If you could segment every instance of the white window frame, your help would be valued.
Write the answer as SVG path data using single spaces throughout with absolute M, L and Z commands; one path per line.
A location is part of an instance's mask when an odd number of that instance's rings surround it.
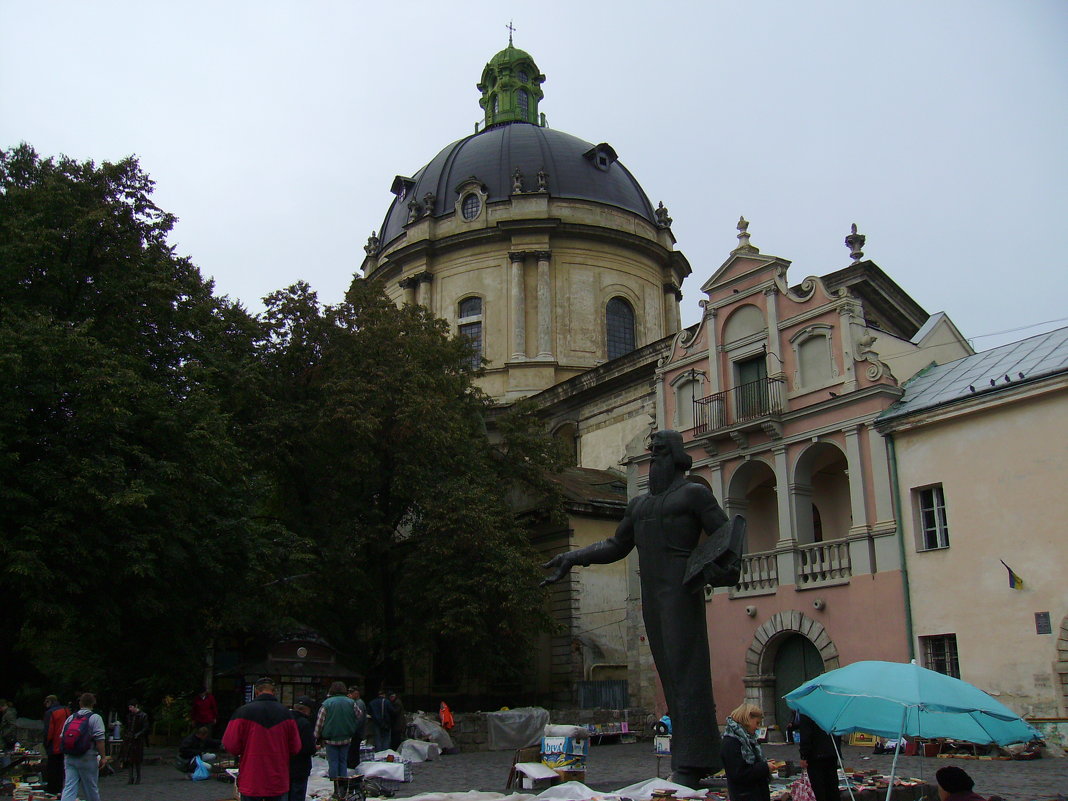
M 914 502 L 917 551 L 921 552 L 948 549 L 950 545 L 947 509 L 943 484 L 933 484 L 912 490 Z M 932 516 L 931 524 L 928 523 L 928 515 Z

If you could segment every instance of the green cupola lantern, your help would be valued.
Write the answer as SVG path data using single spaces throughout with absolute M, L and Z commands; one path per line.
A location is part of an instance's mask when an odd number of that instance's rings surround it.
M 485 113 L 485 127 L 515 122 L 524 122 L 537 125 L 540 121 L 538 105 L 544 94 L 540 86 L 545 80 L 531 56 L 525 52 L 513 46 L 510 34 L 508 46 L 494 56 L 487 64 L 477 87 L 482 95 L 479 102 Z

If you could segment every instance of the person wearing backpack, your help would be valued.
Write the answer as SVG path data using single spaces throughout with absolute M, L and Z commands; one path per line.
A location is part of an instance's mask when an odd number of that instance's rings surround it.
M 79 700 L 80 709 L 65 720 L 60 739 L 64 757 L 65 781 L 60 801 L 77 801 L 81 787 L 81 797 L 88 801 L 100 801 L 98 782 L 99 770 L 110 760 L 106 753 L 105 730 L 101 716 L 92 711 L 97 699 L 92 693 L 87 692 L 82 694 Z

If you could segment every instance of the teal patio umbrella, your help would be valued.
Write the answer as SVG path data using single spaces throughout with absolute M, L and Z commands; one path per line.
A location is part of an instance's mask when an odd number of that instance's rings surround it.
M 952 739 L 981 744 L 994 743 L 1004 745 L 1041 738 L 1040 733 L 1003 704 L 967 682 L 909 663 L 862 661 L 826 673 L 811 680 L 784 696 L 788 705 L 806 715 L 831 734 L 845 734 L 858 731 L 900 740 L 903 736 Z M 891 775 L 891 789 L 898 753 L 896 749 Z

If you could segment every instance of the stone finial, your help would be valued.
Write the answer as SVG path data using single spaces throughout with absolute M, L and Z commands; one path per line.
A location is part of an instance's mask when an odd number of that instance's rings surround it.
M 538 192 L 547 192 L 548 173 L 542 167 L 537 174 L 537 178 Z
M 523 193 L 523 175 L 519 167 L 517 166 L 514 171 L 512 177 L 513 185 L 512 194 L 519 194 Z
M 422 216 L 423 212 L 422 204 L 414 198 L 407 203 L 408 211 L 407 223 L 410 223 Z
M 656 223 L 659 228 L 669 228 L 673 221 L 669 215 L 668 210 L 665 206 L 661 200 L 655 212 Z
M 368 256 L 372 255 L 379 249 L 380 241 L 376 231 L 373 230 L 371 234 L 368 238 L 364 248 Z
M 431 192 L 427 192 L 423 199 L 424 213 L 432 216 L 436 200 L 436 195 Z
M 750 243 L 750 235 L 748 232 L 749 221 L 745 220 L 744 215 L 740 217 L 736 227 L 739 232 L 737 236 L 739 244 L 734 252 L 759 252 L 757 248 Z
M 850 255 L 854 263 L 858 262 L 863 258 L 864 254 L 861 248 L 865 246 L 866 239 L 865 235 L 859 234 L 857 230 L 857 226 L 854 222 L 851 227 L 851 232 L 844 240 L 845 245 L 850 249 Z

